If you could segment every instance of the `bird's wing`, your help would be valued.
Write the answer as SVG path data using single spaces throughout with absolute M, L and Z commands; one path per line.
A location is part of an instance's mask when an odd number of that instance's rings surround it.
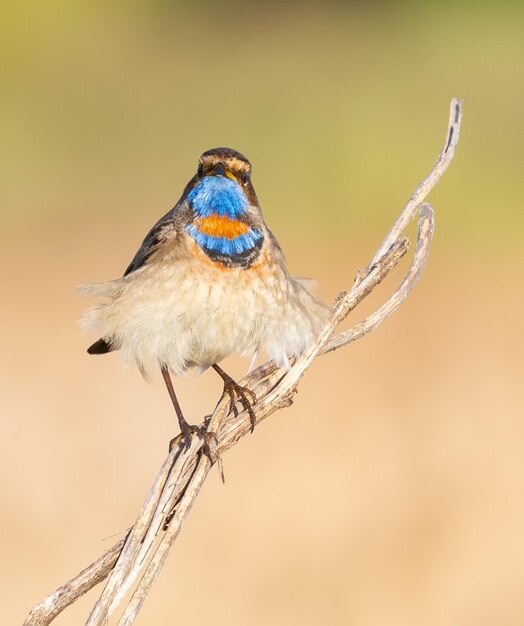
M 160 219 L 152 228 L 147 235 L 130 263 L 124 273 L 124 277 L 135 271 L 144 265 L 160 243 L 171 235 L 175 234 L 176 228 L 174 221 L 176 207 Z
M 176 235 L 177 229 L 176 215 L 180 205 L 177 205 L 159 220 L 148 233 L 132 260 L 125 271 L 123 276 L 127 276 L 145 265 L 149 258 L 159 246 L 168 238 Z M 102 337 L 88 348 L 88 353 L 93 354 L 102 354 L 110 352 L 118 348 L 115 346 L 111 337 Z M 109 295 L 104 287 L 104 292 L 98 292 L 94 295 Z M 86 285 L 83 289 L 88 288 L 91 293 L 93 285 Z M 111 283 L 104 283 L 103 285 L 119 283 L 121 281 L 111 281 Z

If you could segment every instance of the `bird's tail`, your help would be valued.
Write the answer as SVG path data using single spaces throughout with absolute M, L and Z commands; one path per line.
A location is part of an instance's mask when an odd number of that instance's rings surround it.
M 115 348 L 112 341 L 104 339 L 105 338 L 100 338 L 87 349 L 88 354 L 104 354 L 113 351 Z
M 81 284 L 78 289 L 82 294 L 87 296 L 116 298 L 122 291 L 122 285 L 120 280 L 95 283 Z M 85 314 L 81 320 L 81 325 L 84 330 L 97 330 L 104 333 L 106 324 L 103 323 L 106 321 L 104 314 L 108 305 L 101 304 L 92 308 Z M 87 350 L 88 354 L 105 354 L 119 348 L 111 338 L 111 332 L 92 344 Z

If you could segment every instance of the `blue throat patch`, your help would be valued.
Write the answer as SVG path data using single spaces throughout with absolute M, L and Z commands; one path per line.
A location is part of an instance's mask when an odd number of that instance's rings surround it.
M 187 232 L 211 259 L 228 267 L 238 267 L 245 268 L 250 266 L 258 256 L 263 243 L 263 232 L 244 225 L 247 231 L 234 237 L 228 237 L 209 234 L 200 230 L 198 221 L 215 216 L 222 217 L 232 221 L 236 221 L 245 215 L 249 207 L 249 203 L 243 191 L 235 181 L 221 176 L 205 176 L 189 193 L 187 198 L 191 204 L 197 223 L 192 223 L 185 227 Z
M 248 200 L 237 183 L 232 180 L 222 176 L 206 176 L 200 181 L 198 185 L 191 190 L 187 196 L 197 217 L 207 217 L 213 214 L 224 216 L 234 219 L 245 214 L 249 206 Z

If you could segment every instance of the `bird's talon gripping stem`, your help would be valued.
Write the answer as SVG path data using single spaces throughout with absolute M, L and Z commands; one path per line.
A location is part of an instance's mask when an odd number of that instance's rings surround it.
M 235 416 L 238 416 L 238 410 L 236 406 L 236 401 L 239 400 L 244 408 L 249 414 L 251 425 L 251 433 L 254 429 L 256 424 L 256 417 L 253 409 L 253 405 L 256 404 L 257 400 L 255 393 L 251 390 L 236 383 L 229 375 L 216 364 L 211 367 L 220 375 L 224 382 L 224 386 L 223 395 L 228 395 L 230 399 L 230 410 Z
M 169 453 L 183 440 L 186 448 L 189 448 L 191 444 L 191 439 L 193 434 L 197 435 L 203 442 L 203 449 L 204 453 L 213 464 L 216 459 L 213 455 L 211 450 L 212 446 L 215 450 L 218 446 L 218 438 L 214 432 L 210 432 L 204 427 L 188 424 L 187 421 L 181 429 L 181 433 L 171 439 L 169 446 Z

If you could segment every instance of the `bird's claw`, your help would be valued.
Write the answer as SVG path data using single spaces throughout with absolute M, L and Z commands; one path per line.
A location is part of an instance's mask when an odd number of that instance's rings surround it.
M 213 458 L 211 447 L 213 446 L 215 450 L 218 446 L 218 439 L 215 433 L 208 431 L 206 427 L 193 425 L 186 422 L 181 425 L 181 433 L 174 437 L 169 444 L 169 451 L 171 452 L 183 440 L 186 448 L 189 449 L 193 434 L 197 435 L 203 442 L 203 449 L 204 453 L 213 464 L 216 459 Z
M 251 426 L 251 432 L 253 432 L 256 422 L 256 417 L 252 407 L 257 401 L 256 394 L 251 390 L 246 387 L 242 387 L 231 378 L 226 379 L 228 380 L 224 380 L 224 388 L 223 395 L 228 395 L 230 399 L 230 410 L 235 416 L 238 416 L 238 410 L 236 406 L 236 401 L 240 400 L 244 409 L 247 410 L 250 418 Z

